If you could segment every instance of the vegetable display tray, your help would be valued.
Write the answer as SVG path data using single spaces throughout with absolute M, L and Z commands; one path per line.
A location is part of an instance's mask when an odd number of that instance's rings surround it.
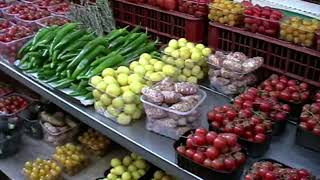
M 320 152 L 320 136 L 318 136 L 309 131 L 307 131 L 301 128 L 297 125 L 296 138 L 296 143 L 299 145 L 315 151 Z
M 28 36 L 20 39 L 9 42 L 0 42 L 0 56 L 4 59 L 8 60 L 10 62 L 14 62 L 17 58 L 17 53 L 22 46 L 30 39 L 34 36 L 32 35 L 33 36 Z
M 204 41 L 206 36 L 205 34 L 206 22 L 205 18 L 199 18 L 194 16 L 179 12 L 162 10 L 156 7 L 144 4 L 139 4 L 133 3 L 123 0 L 111 0 L 114 16 L 117 26 L 123 27 L 128 26 L 133 26 L 139 25 L 146 29 L 153 39 L 159 38 L 160 42 L 165 44 L 171 39 L 176 39 L 184 37 L 190 41 L 200 43 Z
M 261 78 L 266 78 L 271 74 L 264 71 L 265 70 L 274 72 L 309 83 L 320 88 L 320 51 L 314 50 L 316 49 L 307 48 L 274 38 L 257 34 L 256 33 L 248 32 L 243 29 L 223 25 L 218 23 L 210 22 L 209 24 L 208 41 L 209 47 L 226 51 L 240 51 L 251 57 L 256 56 L 262 56 L 264 59 L 263 71 L 260 75 L 265 76 Z
M 243 171 L 244 167 L 244 165 L 230 172 L 224 171 L 220 171 L 209 168 L 199 164 L 193 161 L 187 157 L 179 154 L 176 150 L 177 165 L 201 177 L 206 180 L 212 179 L 217 180 L 236 180 L 240 179 L 240 177 Z M 192 131 L 192 130 L 182 134 L 184 135 L 178 139 L 180 140 L 175 141 L 174 146 L 173 144 L 174 149 L 175 149 L 182 144 L 186 144 L 187 137 Z M 243 148 L 242 151 L 245 155 L 246 153 L 244 149 Z

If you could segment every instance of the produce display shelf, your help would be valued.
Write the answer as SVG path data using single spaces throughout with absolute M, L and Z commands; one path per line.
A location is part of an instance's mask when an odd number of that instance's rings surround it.
M 251 57 L 256 56 L 260 56 L 264 57 L 264 63 L 263 67 L 268 70 L 281 74 L 306 82 L 320 88 L 320 51 L 315 49 L 307 48 L 297 45 L 282 40 L 246 31 L 244 29 L 228 26 L 213 22 L 209 23 L 208 43 L 211 48 L 224 50 L 225 51 L 240 51 Z
M 22 169 L 26 161 L 30 161 L 34 160 L 39 157 L 40 158 L 47 158 L 54 153 L 54 147 L 49 145 L 45 142 L 41 140 L 36 140 L 31 138 L 27 136 L 23 136 L 22 140 L 21 149 L 17 154 L 11 157 L 5 159 L 1 159 L 0 164 L 0 170 L 7 175 L 10 179 L 14 180 L 18 180 L 22 179 Z M 109 168 L 109 163 L 112 158 L 122 157 L 129 153 L 123 148 L 117 145 L 116 144 L 110 151 L 106 156 L 102 157 L 91 157 L 90 160 L 89 166 L 87 167 L 77 174 L 73 176 L 68 176 L 64 174 L 65 180 L 93 180 L 96 178 L 102 177 L 105 170 Z
M 164 137 L 148 131 L 145 128 L 145 123 L 143 120 L 132 124 L 131 126 L 121 126 L 112 121 L 107 119 L 95 112 L 93 108 L 86 108 L 75 102 L 70 98 L 56 90 L 49 90 L 32 80 L 14 66 L 4 61 L 0 61 L 0 70 L 4 72 L 31 89 L 54 103 L 62 108 L 66 111 L 93 128 L 94 128 L 101 132 L 117 143 L 131 151 L 136 152 L 155 165 L 180 179 L 192 180 L 201 178 L 179 167 L 176 162 L 175 151 L 173 147 L 174 140 Z M 317 177 L 320 177 L 319 165 L 320 163 L 320 154 L 308 149 L 306 149 L 295 144 L 295 137 L 296 129 L 295 125 L 289 124 L 283 134 L 272 139 L 270 148 L 262 158 L 272 158 L 289 165 L 293 167 L 310 169 Z M 214 107 L 228 103 L 227 99 L 211 92 L 207 91 L 208 96 L 201 109 L 202 114 L 203 114 L 201 118 L 203 127 L 208 127 L 206 116 L 206 113 Z M 247 168 L 254 161 L 258 159 L 248 159 Z
M 75 100 L 56 90 L 50 90 L 36 82 L 27 76 L 21 71 L 13 65 L 1 60 L 0 61 L 0 70 L 7 74 L 19 82 L 47 99 L 91 127 L 99 131 L 111 139 L 127 149 L 140 155 L 153 164 L 173 175 L 181 178 L 182 179 L 202 179 L 181 168 L 176 164 L 175 153 L 173 146 L 174 141 L 165 137 L 157 135 L 157 134 L 147 131 L 144 126 L 144 121 L 142 121 L 135 123 L 131 126 L 121 126 L 110 120 L 95 112 L 93 108 L 86 108 L 79 104 Z

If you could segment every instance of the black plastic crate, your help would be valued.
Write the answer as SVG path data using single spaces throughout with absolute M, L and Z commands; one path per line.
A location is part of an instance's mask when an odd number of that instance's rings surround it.
M 303 129 L 297 125 L 296 138 L 296 143 L 299 145 L 315 151 L 320 152 L 320 136 L 318 136 L 309 131 Z

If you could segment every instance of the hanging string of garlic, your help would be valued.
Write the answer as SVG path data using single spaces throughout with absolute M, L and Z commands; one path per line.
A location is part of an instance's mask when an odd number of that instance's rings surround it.
M 113 13 L 110 7 L 108 0 L 96 0 L 96 3 L 92 3 L 87 0 L 81 0 L 79 4 L 72 4 L 71 7 L 69 14 L 67 15 L 72 21 L 81 23 L 84 28 L 88 28 L 95 32 L 99 35 L 110 32 L 111 30 L 115 29 L 115 21 L 113 15 Z

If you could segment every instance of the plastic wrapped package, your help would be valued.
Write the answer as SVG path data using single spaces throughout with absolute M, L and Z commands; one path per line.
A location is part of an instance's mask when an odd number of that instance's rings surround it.
M 61 120 L 59 125 L 58 123 L 60 121 L 56 121 L 56 124 L 51 122 L 54 122 L 50 120 L 51 123 L 50 123 L 42 118 L 40 122 L 41 125 L 43 129 L 44 136 L 44 140 L 49 143 L 55 146 L 62 145 L 73 141 L 79 130 L 79 125 L 74 122 L 71 119 L 67 120 L 65 124 L 64 123 L 63 125 Z
M 20 39 L 9 42 L 0 42 L 0 56 L 2 56 L 2 58 L 8 60 L 10 62 L 14 62 L 17 58 L 17 53 L 20 48 L 30 39 L 34 36 L 29 36 Z
M 217 51 L 215 54 L 210 56 L 208 60 L 209 66 L 209 71 L 208 73 L 211 86 L 218 91 L 227 95 L 235 95 L 240 93 L 248 86 L 253 84 L 258 80 L 252 72 L 259 68 L 263 63 L 263 57 L 257 57 L 249 58 L 244 54 L 240 52 L 233 52 L 229 53 Z
M 145 95 L 141 96 L 141 101 L 143 102 L 145 110 L 147 117 L 146 125 L 146 129 L 171 138 L 174 139 L 178 139 L 182 134 L 191 129 L 197 128 L 201 126 L 201 121 L 199 117 L 201 116 L 199 107 L 203 102 L 206 97 L 206 93 L 201 90 L 197 90 L 196 94 L 188 96 L 181 97 L 179 102 L 169 105 L 165 104 L 161 105 L 156 104 L 148 101 Z
M 36 23 L 37 23 L 39 27 L 44 28 L 42 27 L 47 27 L 55 25 L 61 26 L 69 22 L 70 22 L 70 20 L 64 16 L 49 16 L 44 18 L 43 18 L 36 21 Z

